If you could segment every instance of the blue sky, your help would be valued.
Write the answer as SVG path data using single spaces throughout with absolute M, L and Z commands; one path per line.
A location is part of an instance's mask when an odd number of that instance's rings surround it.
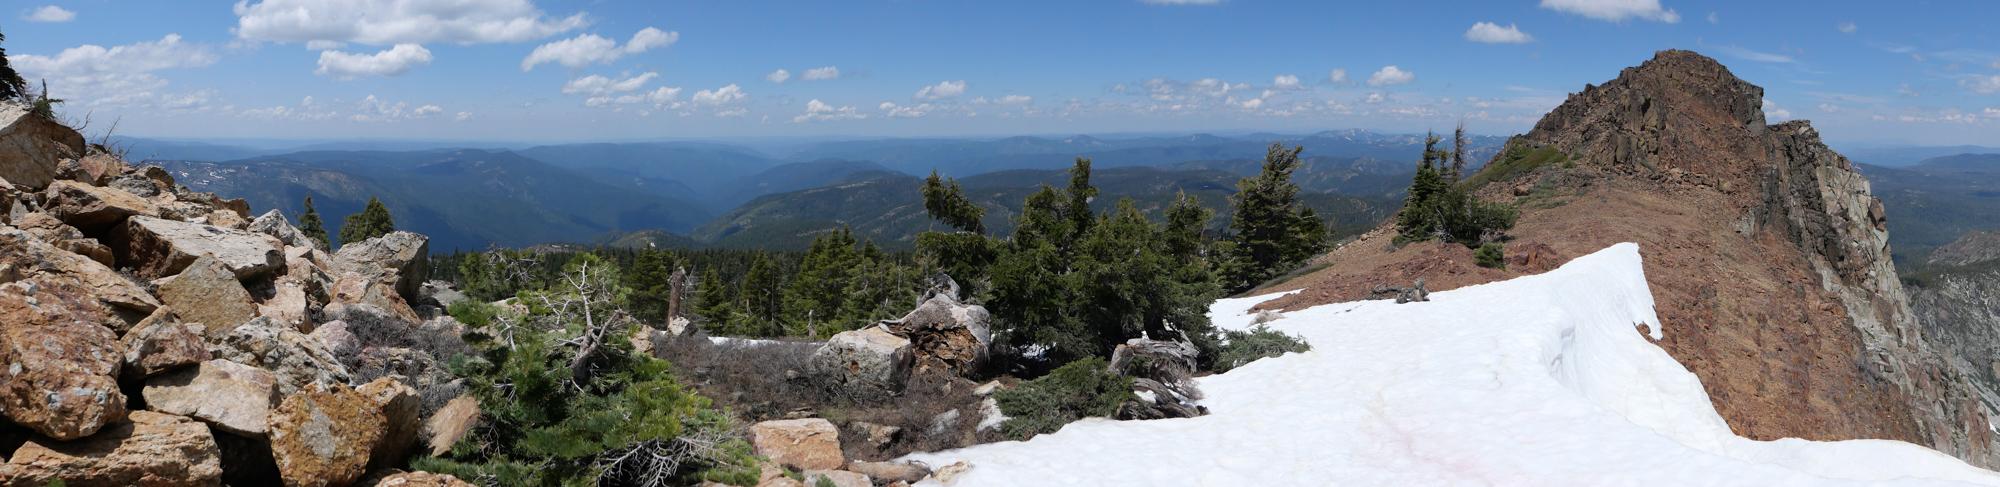
M 902 136 L 1362 129 L 1402 132 L 1448 127 L 1463 119 L 1476 133 L 1521 132 L 1568 94 L 1668 48 L 1693 49 L 1718 58 L 1740 76 L 1765 88 L 1771 119 L 1810 118 L 1834 143 L 2000 144 L 2000 38 L 1991 27 L 2000 14 L 1995 2 L 1705 2 L 1674 0 L 1528 0 L 1437 2 L 1285 2 L 1264 0 L 938 1 L 807 1 L 291 0 L 140 2 L 11 1 L 0 22 L 12 63 L 32 79 L 46 78 L 72 118 L 90 113 L 93 129 L 117 120 L 120 134 L 193 138 L 389 138 L 518 141 L 611 140 L 745 136 Z

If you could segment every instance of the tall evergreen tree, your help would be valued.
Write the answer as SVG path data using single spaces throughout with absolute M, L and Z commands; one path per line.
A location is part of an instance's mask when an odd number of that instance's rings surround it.
M 27 98 L 30 94 L 26 82 L 20 74 L 12 67 L 8 61 L 4 47 L 0 47 L 0 100 L 19 100 Z M 0 34 L 0 43 L 4 43 L 5 39 L 4 34 Z
M 746 314 L 746 323 L 740 333 L 760 336 L 777 336 L 783 334 L 786 329 L 783 322 L 783 282 L 776 264 L 765 253 L 759 252 L 753 258 L 752 262 L 744 276 L 738 296 L 743 302 L 742 308 Z
M 985 210 L 964 196 L 963 190 L 955 179 L 942 179 L 934 169 L 925 181 L 922 190 L 926 211 L 934 218 L 961 231 L 979 234 L 986 233 L 982 220 Z
M 342 246 L 353 243 L 381 236 L 395 231 L 395 226 L 390 212 L 378 199 L 371 197 L 364 209 L 360 212 L 346 217 L 340 234 Z
M 737 309 L 734 302 L 735 298 L 732 288 L 721 276 L 720 272 L 713 266 L 709 266 L 704 272 L 696 290 L 695 307 L 695 314 L 705 321 L 704 326 L 713 330 L 735 330 L 734 324 L 737 320 Z
M 642 249 L 637 251 L 637 255 L 630 269 L 623 274 L 626 281 L 625 285 L 631 290 L 632 296 L 631 314 L 647 323 L 664 324 L 667 319 L 667 313 L 673 285 L 672 280 L 674 268 L 679 264 L 669 251 L 655 249 Z
M 1063 211 L 1071 223 L 1071 229 L 1074 234 L 1080 235 L 1088 231 L 1096 216 L 1089 206 L 1099 191 L 1090 183 L 1092 161 L 1088 158 L 1078 157 L 1069 171 L 1069 184 L 1067 195 L 1069 200 Z
M 848 289 L 863 263 L 856 247 L 857 243 L 848 228 L 843 227 L 835 231 L 816 237 L 800 263 L 797 272 L 786 288 L 784 299 L 791 325 L 790 333 L 796 335 L 814 334 L 822 336 L 854 327 L 849 323 L 838 323 L 844 315 L 842 308 L 846 301 Z
M 987 271 L 996 257 L 996 243 L 984 235 L 985 228 L 982 222 L 985 210 L 965 197 L 962 189 L 956 181 L 941 178 L 934 169 L 921 188 L 926 211 L 931 217 L 956 229 L 952 232 L 925 232 L 917 235 L 916 246 L 921 257 L 956 280 L 971 294 L 982 290 Z
M 1453 140 L 1453 147 L 1450 154 L 1450 170 L 1448 175 L 1451 182 L 1455 183 L 1463 178 L 1463 173 L 1466 163 L 1468 139 L 1466 133 L 1464 123 L 1460 122 L 1454 131 Z
M 323 249 L 330 250 L 331 246 L 321 217 L 314 206 L 312 198 L 308 195 L 304 200 L 304 210 L 299 219 L 300 228 L 301 232 L 314 241 Z
M 1301 166 L 1299 156 L 1303 147 L 1288 149 L 1274 143 L 1269 148 L 1260 174 L 1239 181 L 1237 194 L 1232 197 L 1233 212 L 1231 222 L 1233 238 L 1224 278 L 1228 288 L 1234 291 L 1245 290 L 1303 263 L 1310 253 L 1323 248 L 1327 236 L 1322 222 L 1298 198 L 1299 187 L 1291 180 L 1291 174 Z M 1321 228 L 1317 231 L 1300 232 L 1310 228 Z

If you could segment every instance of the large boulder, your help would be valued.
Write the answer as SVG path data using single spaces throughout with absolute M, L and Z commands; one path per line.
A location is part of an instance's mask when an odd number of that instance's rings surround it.
M 894 335 L 879 326 L 837 333 L 809 357 L 808 372 L 821 377 L 853 394 L 888 395 L 900 393 L 910 375 L 912 360 L 912 345 L 910 340 Z
M 959 376 L 971 375 L 984 365 L 992 342 L 990 313 L 982 306 L 960 302 L 953 292 L 941 292 L 932 296 L 902 318 L 885 321 L 881 324 L 897 335 L 908 338 L 913 344 L 916 358 L 915 368 L 919 373 L 935 370 Z
M 46 202 L 45 211 L 52 216 L 68 224 L 95 234 L 135 215 L 156 216 L 159 210 L 147 200 L 118 189 L 94 186 L 80 182 L 58 180 L 52 183 L 45 191 Z
M 62 280 L 82 286 L 99 302 L 109 307 L 123 318 L 128 315 L 134 323 L 159 307 L 161 303 L 143 288 L 105 265 L 86 257 L 57 248 L 20 229 L 0 225 L 0 282 L 11 282 L 25 279 Z M 125 327 L 123 323 L 114 325 L 121 329 Z
M 420 413 L 421 403 L 415 390 L 394 379 L 385 377 L 372 381 L 357 388 L 358 392 L 374 403 L 382 414 L 385 424 L 382 439 L 372 453 L 368 468 L 372 471 L 401 465 L 415 446 L 422 424 Z
M 0 413 L 12 422 L 58 440 L 71 440 L 88 436 L 125 416 L 125 396 L 121 393 L 116 380 L 124 350 L 108 323 L 118 321 L 82 287 L 60 281 L 28 280 L 0 285 L 0 365 Z
M 838 429 L 828 420 L 817 418 L 766 421 L 750 426 L 750 435 L 756 453 L 784 466 L 801 470 L 827 470 L 841 468 L 846 462 L 841 448 Z
M 214 425 L 221 430 L 244 437 L 261 438 L 268 434 L 268 422 L 272 409 L 278 402 L 277 377 L 269 371 L 235 362 L 217 359 L 203 362 L 194 367 L 185 368 L 153 377 L 146 381 L 141 393 L 150 408 L 156 411 L 197 418 Z
M 307 284 L 288 275 L 279 277 L 271 284 L 269 296 L 257 305 L 259 315 L 271 318 L 284 325 L 299 330 L 312 330 L 316 326 L 312 319 L 316 305 Z
M 878 462 L 852 461 L 847 466 L 847 470 L 865 475 L 876 482 L 883 483 L 903 482 L 913 484 L 929 477 L 931 473 L 930 469 L 922 464 L 913 462 Z
M 136 378 L 149 377 L 165 371 L 201 363 L 210 359 L 211 355 L 202 336 L 203 329 L 200 325 L 180 323 L 169 308 L 162 307 L 136 325 L 121 338 L 125 350 L 124 363 L 126 376 Z
M 461 292 L 449 281 L 431 280 L 424 283 L 420 286 L 418 298 L 419 303 L 433 305 L 446 310 L 452 305 L 459 302 L 468 300 L 468 296 Z
M 481 418 L 481 410 L 477 399 L 468 395 L 452 399 L 425 420 L 421 432 L 425 444 L 431 456 L 441 456 L 450 451 L 453 446 L 476 426 Z
M 90 149 L 89 154 L 84 157 L 59 161 L 57 178 L 101 186 L 107 184 L 115 177 L 129 171 L 129 166 L 116 155 Z
M 61 159 L 78 157 L 84 154 L 85 143 L 81 134 L 47 117 L 33 114 L 31 106 L 21 103 L 0 103 L 0 178 L 37 190 L 47 186 L 57 176 Z
M 1158 340 L 1147 338 L 1135 338 L 1115 347 L 1111 359 L 1107 365 L 1109 371 L 1133 377 L 1135 394 L 1118 408 L 1117 415 L 1118 419 L 1157 419 L 1201 416 L 1207 413 L 1207 409 L 1196 402 L 1203 397 L 1192 378 L 1197 368 L 1198 349 L 1188 341 Z
M 239 325 L 255 317 L 258 310 L 250 294 L 221 260 L 210 256 L 203 256 L 190 264 L 174 278 L 158 287 L 161 298 L 184 322 L 198 323 L 204 326 L 204 335 L 213 338 L 224 336 Z
M 327 385 L 348 383 L 351 376 L 347 368 L 317 339 L 278 323 L 267 317 L 258 317 L 235 328 L 212 342 L 211 352 L 217 357 L 263 368 L 277 375 L 280 395 L 289 395 L 311 384 Z
M 111 231 L 107 238 L 121 265 L 133 268 L 137 275 L 145 279 L 154 279 L 177 274 L 203 256 L 212 256 L 239 279 L 249 279 L 273 272 L 283 267 L 282 243 L 270 236 L 243 230 L 143 216 L 133 216 Z
M 830 484 L 834 487 L 873 487 L 873 483 L 868 475 L 849 471 L 831 470 L 808 470 L 802 474 L 806 485 L 817 487 Z
M 318 249 L 319 244 L 316 240 L 309 237 L 290 223 L 280 210 L 272 209 L 259 216 L 249 223 L 248 230 L 274 237 L 288 247 L 302 247 Z
M 341 272 L 334 282 L 330 297 L 330 302 L 340 304 L 357 304 L 373 306 L 389 313 L 398 320 L 414 324 L 423 321 L 406 299 L 396 288 L 398 280 L 397 275 L 391 272 Z
M 24 443 L 0 469 L 0 485 L 65 485 L 77 487 L 96 486 L 220 486 L 222 472 L 215 440 L 207 426 L 187 418 L 147 411 L 134 411 L 127 422 L 117 423 L 92 436 L 70 442 L 50 442 L 38 439 Z
M 384 438 L 387 422 L 379 406 L 367 396 L 344 385 L 325 387 L 314 384 L 284 399 L 270 420 L 270 443 L 283 483 L 288 486 L 346 486 L 361 478 L 372 454 Z
M 364 274 L 374 274 L 377 269 L 393 270 L 395 275 L 394 287 L 400 295 L 407 297 L 417 296 L 419 287 L 428 277 L 428 237 L 413 232 L 397 231 L 378 237 L 341 246 L 333 255 L 335 273 L 350 272 Z

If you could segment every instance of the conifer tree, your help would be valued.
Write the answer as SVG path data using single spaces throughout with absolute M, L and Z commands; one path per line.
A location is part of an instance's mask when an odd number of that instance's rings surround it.
M 964 196 L 963 190 L 955 179 L 942 179 L 934 169 L 922 187 L 925 209 L 934 218 L 961 231 L 984 235 L 985 229 L 982 220 L 985 210 Z
M 801 261 L 797 272 L 786 288 L 784 299 L 792 329 L 787 331 L 795 335 L 817 334 L 821 336 L 851 328 L 853 324 L 834 323 L 846 314 L 841 309 L 847 299 L 848 289 L 862 262 L 850 229 L 844 228 L 816 237 Z
M 0 47 L 0 100 L 19 100 L 30 96 L 26 82 L 23 78 L 10 64 L 7 59 L 4 47 Z M 0 43 L 4 43 L 5 39 L 4 34 L 0 34 Z
M 1069 171 L 1069 186 L 1067 192 L 1069 200 L 1063 211 L 1070 221 L 1073 234 L 1080 235 L 1087 232 L 1096 217 L 1090 208 L 1090 203 L 1097 194 L 1097 189 L 1090 183 L 1092 162 L 1089 158 L 1078 157 Z M 1068 248 L 1067 244 L 1059 247 Z
M 314 206 L 312 198 L 308 195 L 304 200 L 304 210 L 299 219 L 300 229 L 302 233 L 317 243 L 319 247 L 325 250 L 330 250 L 331 246 L 321 217 Z
M 747 322 L 741 331 L 746 334 L 761 336 L 777 336 L 783 334 L 786 328 L 783 323 L 783 294 L 782 279 L 776 264 L 764 253 L 759 252 L 754 257 L 741 283 L 739 297 L 742 301 Z
M 390 212 L 378 199 L 371 197 L 364 209 L 360 212 L 348 216 L 344 221 L 340 234 L 342 246 L 385 235 L 395 231 L 395 226 Z
M 1462 180 L 1466 161 L 1468 140 L 1463 122 L 1460 122 L 1455 129 L 1453 137 L 1453 146 L 1450 156 L 1450 163 L 1449 180 L 1454 183 Z
M 710 266 L 704 272 L 696 290 L 695 313 L 706 321 L 705 327 L 715 330 L 736 331 L 735 325 L 737 312 L 734 303 L 735 296 L 730 285 L 722 279 L 721 275 L 715 267 Z
M 1327 236 L 1323 222 L 1298 199 L 1299 188 L 1291 179 L 1291 174 L 1301 166 L 1299 156 L 1303 147 L 1286 148 L 1274 142 L 1269 148 L 1260 174 L 1239 181 L 1237 194 L 1232 197 L 1233 212 L 1231 222 L 1233 237 L 1224 276 L 1228 288 L 1235 291 L 1245 290 L 1301 264 L 1324 246 Z
M 672 290 L 672 278 L 677 262 L 668 251 L 654 249 L 641 249 L 637 254 L 630 269 L 624 275 L 632 294 L 632 314 L 647 323 L 665 323 Z
M 916 246 L 921 257 L 954 279 L 970 293 L 976 293 L 983 289 L 986 273 L 996 257 L 996 243 L 984 235 L 985 228 L 982 222 L 984 210 L 965 196 L 963 190 L 955 180 L 942 179 L 934 170 L 921 187 L 926 212 L 933 218 L 957 230 L 952 232 L 925 232 L 917 235 Z

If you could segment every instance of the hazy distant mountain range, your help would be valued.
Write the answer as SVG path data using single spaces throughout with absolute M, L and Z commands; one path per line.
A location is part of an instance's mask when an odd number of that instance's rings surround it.
M 1926 159 L 1904 167 L 1888 167 L 1860 164 L 1858 169 L 1870 180 L 1874 194 L 1881 199 L 1887 212 L 1894 257 L 1900 266 L 1918 265 L 1933 249 L 1946 244 L 1973 230 L 1999 230 L 1993 223 L 2000 214 L 2000 153 L 1983 154 L 1959 154 Z
M 358 210 L 370 195 L 384 199 L 404 227 L 430 234 L 439 249 L 472 249 L 560 242 L 796 248 L 821 231 L 845 224 L 886 245 L 906 244 L 914 233 L 931 228 L 918 200 L 917 182 L 932 170 L 958 178 L 988 211 L 988 227 L 1005 232 L 1023 198 L 1041 184 L 1062 185 L 1064 169 L 1078 156 L 1092 157 L 1103 193 L 1095 204 L 1104 209 L 1126 196 L 1155 212 L 1183 190 L 1221 211 L 1238 178 L 1257 173 L 1269 142 L 1306 146 L 1307 166 L 1295 175 L 1315 207 L 1349 231 L 1367 227 L 1394 210 L 1422 149 L 1422 136 L 1347 130 L 1298 135 L 1271 134 L 1104 137 L 1100 136 L 833 140 L 795 144 L 775 154 L 741 145 L 709 142 L 590 143 L 468 149 L 449 142 L 255 143 L 169 141 L 129 138 L 120 140 L 134 157 L 164 164 L 192 188 L 248 197 L 255 209 L 278 208 L 295 217 L 310 194 L 335 233 L 343 215 Z M 1895 211 L 1934 198 L 1978 199 L 1977 179 L 1929 183 L 1947 169 L 1868 167 L 1869 175 L 1884 174 L 1877 191 Z M 1949 219 L 1895 219 L 1890 220 L 1911 250 L 1927 249 L 1956 237 Z M 1487 161 L 1506 139 L 1478 135 L 1472 138 L 1472 161 Z

